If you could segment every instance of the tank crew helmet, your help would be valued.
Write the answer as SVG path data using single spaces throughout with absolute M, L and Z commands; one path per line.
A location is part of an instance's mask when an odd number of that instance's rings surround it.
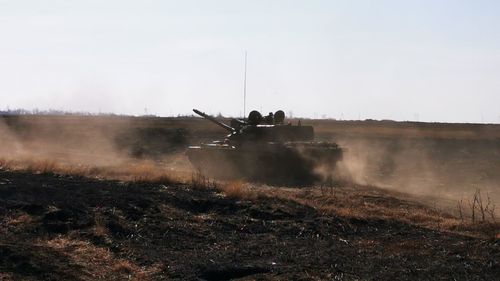
M 248 123 L 251 125 L 258 125 L 262 122 L 263 118 L 259 111 L 254 110 L 250 112 L 248 116 Z
M 284 124 L 285 115 L 284 111 L 280 110 L 279 110 L 275 112 L 274 117 L 274 124 Z

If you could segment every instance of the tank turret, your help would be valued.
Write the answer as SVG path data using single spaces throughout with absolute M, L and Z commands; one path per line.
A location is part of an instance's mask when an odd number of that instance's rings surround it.
M 268 116 L 264 117 L 257 111 L 250 111 L 247 121 L 236 119 L 232 119 L 231 123 L 233 126 L 228 125 L 203 112 L 196 109 L 192 109 L 195 113 L 225 129 L 230 133 L 226 139 L 230 142 L 240 143 L 249 141 L 252 142 L 278 142 L 301 141 L 312 141 L 314 138 L 314 130 L 312 126 L 294 126 L 290 124 L 284 124 L 285 116 L 284 112 L 282 110 L 278 110 L 275 114 L 270 113 Z

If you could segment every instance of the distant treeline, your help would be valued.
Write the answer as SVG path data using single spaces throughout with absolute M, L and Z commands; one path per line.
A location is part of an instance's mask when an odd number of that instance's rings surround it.
M 95 113 L 79 111 L 72 111 L 58 110 L 52 109 L 46 110 L 32 109 L 34 110 L 18 109 L 7 109 L 5 110 L 0 110 L 0 116 L 6 116 L 29 115 L 39 115 L 62 116 L 130 116 L 124 114 L 106 113 L 98 112 L 100 113 Z
M 76 111 L 58 110 L 54 109 L 44 110 L 35 109 L 31 110 L 23 109 L 8 109 L 4 110 L 0 110 L 0 116 L 8 116 L 31 115 L 54 116 L 99 116 L 122 117 L 133 117 L 134 115 L 125 114 L 107 113 L 100 112 L 98 113 L 92 112 Z M 188 114 L 178 114 L 171 116 L 166 116 L 173 118 L 186 118 L 199 117 L 198 115 Z M 293 117 L 289 116 L 287 119 L 291 121 L 300 119 L 305 120 L 316 120 L 316 119 L 304 117 Z M 366 119 L 363 121 L 374 122 L 397 122 L 392 120 L 382 120 Z M 223 115 L 219 112 L 215 117 L 219 119 L 231 119 L 235 117 L 232 117 Z M 140 117 L 161 117 L 153 114 L 143 114 L 145 115 L 140 115 Z M 330 118 L 322 117 L 323 120 L 338 121 L 338 120 L 334 118 Z M 349 120 L 352 121 L 359 121 L 357 120 Z M 349 121 L 348 119 L 343 121 Z
M 0 116 L 14 116 L 29 115 L 36 116 L 34 115 L 47 116 L 97 116 L 120 117 L 162 117 L 154 114 L 133 115 L 127 114 L 120 114 L 105 112 L 101 112 L 97 113 L 93 112 L 75 111 L 59 110 L 53 109 L 43 110 L 35 109 L 31 110 L 23 109 L 10 109 L 8 108 L 4 110 L 0 110 Z M 179 114 L 171 116 L 166 116 L 172 118 L 182 118 L 199 117 L 192 114 Z M 218 118 L 230 118 L 222 116 L 219 112 Z

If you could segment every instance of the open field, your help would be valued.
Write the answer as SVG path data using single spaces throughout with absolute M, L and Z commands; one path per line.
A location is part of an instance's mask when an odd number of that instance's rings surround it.
M 314 125 L 317 139 L 337 142 L 347 149 L 346 158 L 340 169 L 344 177 L 348 177 L 358 184 L 373 185 L 419 195 L 427 195 L 454 200 L 471 196 L 477 188 L 488 194 L 500 205 L 500 181 L 500 125 L 422 123 L 400 122 L 308 120 L 302 120 L 303 124 Z M 46 160 L 76 166 L 107 167 L 134 164 L 140 159 L 152 160 L 168 169 L 191 174 L 191 166 L 182 154 L 187 145 L 219 139 L 226 134 L 224 130 L 200 118 L 144 118 L 122 117 L 78 117 L 22 116 L 1 118 L 0 127 L 4 143 L 0 148 L 0 158 L 15 160 Z
M 299 188 L 271 187 L 261 183 L 231 182 L 214 182 L 195 174 L 182 152 L 187 145 L 219 138 L 226 133 L 213 124 L 197 118 L 60 117 L 40 116 L 2 117 L 0 124 L 2 140 L 0 150 L 0 279 L 73 279 L 77 280 L 114 279 L 154 279 L 223 280 L 231 278 L 278 280 L 368 280 L 421 279 L 493 280 L 500 275 L 500 157 L 500 125 L 398 123 L 394 122 L 302 120 L 302 124 L 314 124 L 318 140 L 336 140 L 348 151 L 338 169 L 339 181 L 334 184 Z M 469 206 L 474 194 L 481 199 L 482 208 Z

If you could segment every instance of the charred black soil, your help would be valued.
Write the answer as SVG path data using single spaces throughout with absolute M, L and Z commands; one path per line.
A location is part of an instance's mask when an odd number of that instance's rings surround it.
M 184 185 L 171 185 L 128 183 L 67 176 L 0 171 L 0 279 L 29 280 L 93 280 L 97 278 L 121 280 L 127 278 L 145 279 L 212 280 L 244 279 L 279 280 L 494 280 L 500 276 L 500 241 L 496 239 L 482 239 L 424 228 L 393 220 L 377 219 L 363 219 L 322 214 L 310 207 L 287 200 L 263 196 L 249 200 L 227 198 L 215 190 Z

